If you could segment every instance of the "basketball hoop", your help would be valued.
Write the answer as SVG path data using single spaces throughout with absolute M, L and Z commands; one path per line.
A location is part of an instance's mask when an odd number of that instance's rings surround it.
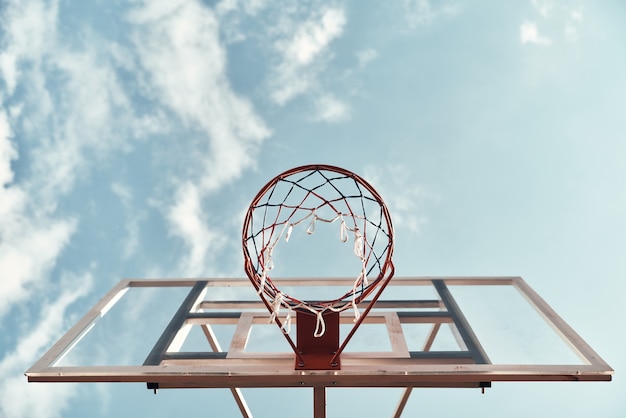
M 288 335 L 293 312 L 316 316 L 312 337 L 321 338 L 326 332 L 326 316 L 353 308 L 357 329 L 361 315 L 367 314 L 367 309 L 361 314 L 357 305 L 378 288 L 378 296 L 393 275 L 394 269 L 392 261 L 393 245 L 393 228 L 388 210 L 381 197 L 372 186 L 359 176 L 345 169 L 327 165 L 306 165 L 289 170 L 275 177 L 262 188 L 251 203 L 245 218 L 242 234 L 245 272 L 271 313 L 271 320 L 278 324 L 298 355 L 298 351 Z M 353 256 L 359 260 L 359 271 L 355 273 L 353 287 L 335 299 L 310 301 L 287 294 L 276 287 L 272 280 L 271 273 L 274 268 L 274 251 L 278 246 L 287 245 L 292 234 L 297 228 L 305 228 L 308 235 L 314 234 L 316 226 L 319 222 L 338 225 L 337 239 L 346 244 L 352 238 Z M 280 317 L 280 308 L 285 308 L 284 323 Z

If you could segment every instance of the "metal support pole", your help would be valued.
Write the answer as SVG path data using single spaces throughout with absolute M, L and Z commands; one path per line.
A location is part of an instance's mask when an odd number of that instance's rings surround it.
M 314 418 L 326 418 L 326 388 L 322 386 L 314 386 Z
M 393 418 L 400 418 L 409 398 L 411 394 L 413 388 L 411 387 L 406 387 L 404 391 L 402 397 L 395 410 Z

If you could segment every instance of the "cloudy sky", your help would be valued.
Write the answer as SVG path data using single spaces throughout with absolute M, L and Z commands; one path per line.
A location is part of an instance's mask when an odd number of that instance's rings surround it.
M 231 0 L 61 1 L 7 0 L 0 3 L 0 406 L 1 417 L 170 416 L 184 404 L 192 412 L 228 416 L 234 413 L 234 402 L 220 391 L 162 391 L 156 398 L 141 385 L 27 384 L 23 372 L 118 280 L 125 277 L 243 277 L 240 237 L 243 213 L 255 193 L 269 178 L 293 166 L 310 163 L 334 164 L 354 171 L 373 183 L 389 204 L 396 230 L 396 275 L 521 275 L 618 371 L 612 383 L 497 384 L 484 395 L 468 390 L 426 390 L 413 392 L 406 416 L 428 411 L 429 416 L 453 416 L 472 410 L 472 415 L 521 417 L 550 415 L 620 417 L 626 415 L 625 384 L 620 372 L 626 367 L 624 320 L 626 316 L 626 55 L 624 51 L 626 4 L 619 0 L 530 0 L 517 2 L 408 0 L 392 2 Z M 350 392 L 329 395 L 329 403 L 345 403 L 365 417 L 370 409 Z M 398 392 L 363 392 L 378 405 L 396 406 Z M 263 392 L 271 402 L 286 402 L 284 392 Z

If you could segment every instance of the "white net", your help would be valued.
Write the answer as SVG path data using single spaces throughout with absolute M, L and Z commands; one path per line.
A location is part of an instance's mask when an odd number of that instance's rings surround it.
M 356 321 L 359 316 L 357 305 L 392 270 L 391 257 L 393 246 L 393 230 L 386 206 L 376 191 L 362 179 L 353 173 L 336 167 L 324 166 L 306 166 L 294 169 L 277 176 L 262 189 L 253 201 L 247 213 L 242 236 L 246 272 L 261 296 L 265 298 L 272 312 L 272 321 L 277 318 L 282 306 L 287 310 L 282 326 L 283 332 L 288 332 L 294 309 L 317 314 L 316 336 L 324 335 L 323 313 L 329 311 L 341 311 L 353 307 Z M 334 239 L 346 246 L 352 237 L 351 258 L 357 261 L 353 287 L 339 297 L 322 300 L 302 300 L 279 290 L 270 279 L 277 266 L 275 255 L 277 248 L 288 245 L 298 227 L 306 225 L 306 235 L 313 237 L 320 223 L 338 225 Z M 311 253 L 303 250 L 298 258 Z

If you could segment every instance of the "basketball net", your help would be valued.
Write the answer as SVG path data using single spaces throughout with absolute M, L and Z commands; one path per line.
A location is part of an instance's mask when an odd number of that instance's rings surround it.
M 324 165 L 308 165 L 289 170 L 277 176 L 261 189 L 250 205 L 246 215 L 242 234 L 245 272 L 270 311 L 270 321 L 278 323 L 284 334 L 289 333 L 294 311 L 308 312 L 317 316 L 314 337 L 323 337 L 326 327 L 323 315 L 328 312 L 339 312 L 352 308 L 354 312 L 354 322 L 358 321 L 360 314 L 358 304 L 383 282 L 390 280 L 393 274 L 392 254 L 393 250 L 393 228 L 388 210 L 379 194 L 362 178 L 345 169 Z M 313 235 L 319 222 L 338 225 L 338 240 L 347 244 L 352 237 L 353 245 L 353 255 L 359 259 L 360 271 L 356 272 L 352 288 L 336 299 L 317 301 L 305 301 L 281 291 L 273 283 L 271 274 L 275 267 L 274 253 L 277 246 L 288 244 L 293 232 L 302 224 L 306 224 L 306 234 Z M 330 217 L 319 216 L 321 212 L 332 213 Z M 286 312 L 281 319 L 281 308 L 285 308 Z

